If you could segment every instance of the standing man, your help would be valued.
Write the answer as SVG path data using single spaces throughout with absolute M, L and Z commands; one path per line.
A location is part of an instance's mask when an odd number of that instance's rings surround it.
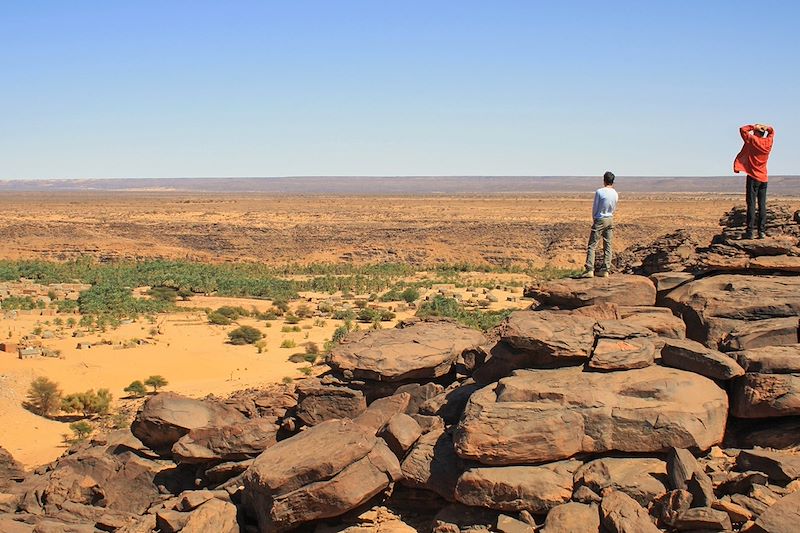
M 758 238 L 763 239 L 766 235 L 766 198 L 768 177 L 767 168 L 767 163 L 773 144 L 774 130 L 771 126 L 759 124 L 745 125 L 740 128 L 740 134 L 744 142 L 743 147 L 735 159 L 733 168 L 735 173 L 743 172 L 747 174 L 746 187 L 747 217 L 747 229 L 743 239 L 752 239 L 756 224 L 756 201 L 758 205 Z
M 604 186 L 596 191 L 594 198 L 592 214 L 593 218 L 593 223 L 590 234 L 588 245 L 585 270 L 581 277 L 588 278 L 594 278 L 595 250 L 599 239 L 602 235 L 604 243 L 604 258 L 603 267 L 599 275 L 603 277 L 608 277 L 611 265 L 613 233 L 613 216 L 615 212 L 618 199 L 618 195 L 613 187 L 615 176 L 612 172 L 608 171 L 603 174 Z

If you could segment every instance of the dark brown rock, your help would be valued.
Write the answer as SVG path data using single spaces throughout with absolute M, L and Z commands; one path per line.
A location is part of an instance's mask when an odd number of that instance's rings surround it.
M 697 373 L 713 379 L 722 380 L 728 380 L 744 374 L 744 369 L 731 357 L 719 351 L 710 349 L 695 341 L 674 339 L 666 339 L 661 350 L 661 359 L 663 364 L 669 366 Z
M 731 415 L 742 418 L 762 418 L 792 416 L 800 415 L 800 373 L 792 374 L 770 374 L 748 373 L 734 380 L 731 392 Z
M 375 434 L 383 428 L 393 416 L 407 411 L 411 397 L 410 393 L 401 392 L 389 397 L 377 399 L 370 404 L 365 411 L 352 420 Z
M 667 462 L 667 473 L 670 485 L 673 489 L 686 490 L 692 495 L 692 503 L 694 507 L 709 507 L 716 499 L 713 484 L 711 479 L 691 453 L 685 449 L 673 448 L 668 455 Z
M 682 512 L 674 523 L 673 527 L 680 531 L 700 530 L 715 531 L 730 531 L 732 528 L 731 520 L 726 512 L 713 509 L 709 507 L 695 507 Z
M 636 501 L 620 491 L 609 490 L 604 493 L 600 508 L 601 520 L 602 525 L 612 533 L 661 533 L 651 520 L 646 510 L 639 505 Z
M 455 501 L 455 488 L 459 478 L 466 468 L 463 461 L 456 454 L 453 446 L 452 435 L 442 429 L 434 430 L 420 437 L 415 445 L 402 462 L 401 468 L 403 474 L 401 484 L 409 487 L 429 490 L 438 494 L 449 501 Z
M 346 418 L 352 419 L 358 416 L 366 410 L 367 404 L 364 394 L 360 391 L 341 386 L 334 386 L 324 385 L 315 379 L 298 386 L 298 404 L 296 410 L 296 416 L 306 425 L 313 426 L 327 420 Z
M 645 328 L 651 331 L 660 337 L 676 339 L 684 339 L 686 336 L 686 327 L 683 321 L 674 315 L 671 310 L 660 307 L 638 306 L 624 306 L 619 308 L 620 320 L 626 324 L 638 328 Z
M 747 350 L 769 346 L 776 346 L 796 344 L 800 341 L 800 329 L 799 324 L 800 320 L 796 317 L 778 318 L 752 321 L 742 323 L 725 335 L 720 344 L 720 348 L 724 351 L 736 351 Z
M 418 423 L 411 417 L 403 413 L 399 413 L 390 419 L 384 428 L 380 431 L 379 436 L 385 440 L 391 450 L 401 459 L 405 456 L 407 451 L 411 448 L 421 435 L 422 431 Z
M 666 481 L 666 462 L 653 458 L 601 458 L 586 463 L 575 472 L 574 479 L 575 486 L 586 486 L 596 493 L 601 493 L 604 489 L 609 488 L 623 492 L 634 499 L 643 506 L 647 506 L 654 500 L 667 492 Z
M 765 473 L 771 481 L 778 483 L 785 484 L 796 479 L 800 478 L 800 454 L 759 449 L 741 451 L 737 458 L 736 466 L 739 471 L 748 471 L 753 470 Z
M 486 339 L 480 332 L 448 322 L 420 322 L 402 329 L 378 330 L 351 333 L 333 349 L 327 363 L 337 371 L 350 371 L 354 377 L 382 381 L 396 381 L 416 379 L 432 379 L 449 373 L 458 357 L 465 351 L 484 344 Z
M 746 371 L 751 373 L 772 374 L 800 374 L 800 344 L 792 344 L 781 346 L 770 346 L 745 350 L 731 354 L 736 357 L 740 364 Z
M 596 505 L 587 505 L 575 502 L 570 502 L 554 507 L 547 515 L 543 533 L 599 533 L 600 529 L 600 520 L 599 507 Z
M 397 388 L 395 394 L 407 393 L 409 396 L 409 401 L 405 412 L 410 415 L 417 414 L 421 405 L 431 398 L 436 396 L 444 392 L 444 387 L 437 383 L 430 382 L 425 384 L 413 383 L 402 385 Z
M 544 306 L 566 309 L 572 309 L 589 305 L 605 303 L 613 303 L 619 305 L 642 306 L 651 306 L 655 304 L 656 290 L 651 280 L 645 277 L 621 274 L 603 278 L 581 279 L 566 279 L 543 282 L 537 285 L 527 288 L 525 295 L 533 298 Z
M 571 498 L 573 474 L 581 463 L 576 461 L 565 461 L 539 466 L 514 466 L 487 468 L 472 468 L 463 473 L 457 483 L 455 493 L 456 500 L 467 505 L 490 508 L 502 511 L 518 511 L 525 510 L 534 514 L 544 513 L 556 506 L 567 502 Z
M 395 456 L 384 443 L 368 430 L 352 421 L 343 419 L 324 422 L 279 443 L 263 452 L 243 476 L 245 503 L 258 519 L 259 527 L 264 531 L 283 531 L 313 520 L 338 516 L 360 505 L 387 488 L 393 482 L 401 477 L 400 466 Z
M 763 512 L 756 521 L 755 527 L 751 530 L 760 533 L 795 533 L 800 523 L 800 491 L 797 491 L 782 498 L 776 503 Z
M 745 321 L 792 317 L 800 316 L 800 277 L 782 276 L 763 276 L 724 274 L 695 280 L 673 290 L 665 298 L 665 304 L 684 319 L 687 326 L 687 337 L 707 345 L 715 347 Z
M 147 400 L 137 414 L 131 428 L 132 433 L 152 450 L 168 453 L 176 442 L 191 430 L 199 428 L 231 425 L 244 422 L 246 418 L 237 410 L 221 403 L 208 400 L 196 400 L 173 393 L 168 392 L 155 395 Z
M 594 330 L 595 320 L 588 318 L 545 311 L 518 311 L 511 314 L 507 320 L 501 327 L 500 335 L 503 341 L 516 350 L 525 352 L 524 364 L 528 367 L 549 367 L 581 364 L 589 358 L 594 341 Z
M 8 451 L 1 447 L 0 448 L 0 491 L 6 490 L 12 486 L 13 486 L 15 481 L 21 481 L 25 476 L 25 472 L 23 468 L 13 457 Z
M 651 513 L 658 518 L 662 523 L 672 527 L 682 513 L 690 508 L 692 503 L 692 496 L 687 490 L 675 489 L 665 494 L 655 502 Z
M 473 394 L 454 435 L 456 451 L 462 457 L 490 465 L 524 464 L 559 460 L 580 453 L 599 453 L 611 451 L 636 452 L 658 452 L 674 447 L 706 449 L 722 441 L 727 415 L 727 395 L 714 382 L 696 374 L 663 367 L 653 366 L 643 369 L 605 374 L 585 372 L 576 367 L 553 370 L 521 370 Z
M 254 457 L 269 447 L 275 444 L 278 427 L 270 421 L 263 419 L 252 419 L 233 425 L 192 429 L 185 435 L 178 440 L 172 448 L 172 455 L 178 463 L 200 463 L 214 461 L 239 461 Z

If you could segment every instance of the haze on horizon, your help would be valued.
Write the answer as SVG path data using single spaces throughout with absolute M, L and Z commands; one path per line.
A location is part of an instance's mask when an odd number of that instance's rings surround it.
M 0 20 L 0 179 L 141 177 L 501 175 L 505 176 L 596 175 L 609 168 L 623 176 L 730 176 L 732 160 L 741 144 L 736 128 L 745 122 L 769 122 L 777 129 L 769 171 L 775 175 L 800 174 L 800 117 L 797 26 L 800 8 L 795 2 L 687 1 L 648 3 L 629 1 L 552 3 L 517 1 L 372 2 L 365 0 L 274 2 L 61 2 L 5 2 Z

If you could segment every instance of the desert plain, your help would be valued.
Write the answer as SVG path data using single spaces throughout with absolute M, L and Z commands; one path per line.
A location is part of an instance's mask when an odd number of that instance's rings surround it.
M 523 285 L 550 269 L 567 272 L 581 269 L 591 210 L 591 193 L 354 196 L 292 195 L 248 193 L 136 192 L 80 192 L 11 192 L 0 195 L 0 260 L 39 259 L 58 262 L 88 257 L 97 262 L 163 259 L 218 263 L 262 263 L 285 269 L 287 278 L 294 276 L 289 265 L 402 263 L 413 266 L 414 273 L 399 281 L 421 281 L 420 300 L 445 292 L 463 299 L 493 297 L 483 308 L 496 311 L 530 305 L 521 297 Z M 28 468 L 56 459 L 68 447 L 69 419 L 45 419 L 21 407 L 31 380 L 42 375 L 58 383 L 65 394 L 106 387 L 114 396 L 114 410 L 130 414 L 140 400 L 125 398 L 124 386 L 157 373 L 169 380 L 166 389 L 197 397 L 213 394 L 223 397 L 236 390 L 293 379 L 321 371 L 322 366 L 288 360 L 310 343 L 323 347 L 345 320 L 316 316 L 304 318 L 288 329 L 280 317 L 267 326 L 264 320 L 247 317 L 225 326 L 209 324 L 205 310 L 230 305 L 266 312 L 274 306 L 271 300 L 196 294 L 170 312 L 136 319 L 105 331 L 87 331 L 73 336 L 80 328 L 54 328 L 52 316 L 0 313 L 0 338 L 16 342 L 36 329 L 59 329 L 47 343 L 60 357 L 21 359 L 14 353 L 0 353 L 0 444 Z M 619 252 L 632 245 L 646 243 L 677 229 L 687 229 L 705 243 L 719 229 L 718 219 L 733 206 L 745 203 L 742 195 L 730 193 L 626 194 L 622 187 L 613 249 Z M 316 313 L 318 303 L 332 297 L 346 307 L 371 295 L 301 292 L 288 308 L 310 305 Z M 226 334 L 240 324 L 259 328 L 267 336 L 262 347 L 229 345 Z M 414 305 L 375 301 L 374 307 L 391 310 L 395 316 L 380 325 L 386 328 L 414 315 Z M 797 197 L 769 198 L 796 210 L 800 205 Z M 446 280 L 436 268 L 459 265 Z M 92 345 L 79 350 L 79 343 Z M 146 288 L 135 288 L 142 296 Z

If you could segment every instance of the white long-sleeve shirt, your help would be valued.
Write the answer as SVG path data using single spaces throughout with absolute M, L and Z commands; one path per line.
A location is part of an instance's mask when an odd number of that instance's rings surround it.
M 602 187 L 596 191 L 594 198 L 592 214 L 594 220 L 613 217 L 616 207 L 618 199 L 618 193 L 611 187 Z

